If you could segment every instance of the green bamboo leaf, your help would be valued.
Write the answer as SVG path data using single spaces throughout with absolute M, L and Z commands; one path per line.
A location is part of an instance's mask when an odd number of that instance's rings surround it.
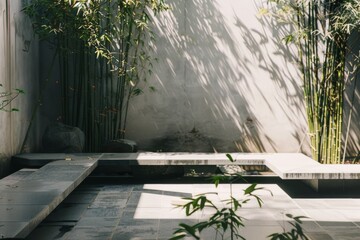
M 286 44 L 292 43 L 294 40 L 294 36 L 291 34 L 288 35 L 283 38 L 283 40 L 285 43 Z
M 258 184 L 254 183 L 252 184 L 244 190 L 244 194 L 247 195 L 249 195 L 253 193 L 254 192 L 257 185 Z
M 172 237 L 168 240 L 176 240 L 183 239 L 187 236 L 186 235 L 184 232 L 183 234 L 180 234 Z
M 230 154 L 226 154 L 227 157 L 231 162 L 235 162 L 237 160 L 234 160 L 232 156 Z
M 18 92 L 16 93 L 23 94 L 26 92 L 24 90 L 16 88 L 15 90 Z
M 179 226 L 183 228 L 185 231 L 196 239 L 200 239 L 201 238 L 196 235 L 196 228 L 193 227 L 183 223 L 180 223 Z

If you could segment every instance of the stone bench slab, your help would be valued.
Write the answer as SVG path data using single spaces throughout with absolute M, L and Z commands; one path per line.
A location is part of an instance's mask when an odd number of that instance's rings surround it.
M 97 166 L 97 159 L 87 160 L 59 161 L 51 162 L 36 171 L 25 176 L 17 181 L 11 178 L 7 178 L 0 180 L 1 191 L 0 194 L 0 238 L 24 238 L 43 220 L 71 193 Z
M 233 153 L 231 154 L 235 162 L 231 162 L 224 153 L 156 153 L 145 152 L 141 153 L 103 153 L 99 159 L 99 166 L 110 165 L 264 165 L 264 157 L 258 154 L 245 154 Z
M 54 160 L 65 159 L 99 159 L 99 166 L 126 166 L 149 165 L 157 166 L 158 165 L 265 165 L 272 171 L 282 179 L 306 180 L 309 179 L 360 179 L 360 166 L 348 164 L 346 165 L 323 165 L 317 162 L 303 154 L 299 153 L 230 153 L 236 161 L 231 163 L 224 153 L 195 153 L 163 152 L 159 153 L 151 152 L 140 152 L 138 153 L 96 153 L 88 154 L 84 153 L 80 154 L 23 154 L 15 156 L 15 162 L 19 163 L 24 161 L 30 165 L 50 162 Z

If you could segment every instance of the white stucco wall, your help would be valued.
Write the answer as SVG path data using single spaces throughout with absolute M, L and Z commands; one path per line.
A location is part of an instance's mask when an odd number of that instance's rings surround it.
M 7 91 L 11 91 L 16 88 L 23 89 L 25 93 L 12 102 L 11 106 L 20 109 L 20 111 L 11 113 L 5 112 L 0 112 L 0 177 L 8 172 L 9 160 L 9 156 L 19 152 L 29 125 L 35 103 L 38 99 L 38 45 L 34 37 L 29 19 L 21 12 L 23 5 L 27 1 L 15 0 L 0 0 L 0 83 L 2 83 Z M 35 122 L 32 129 L 30 137 L 25 150 L 29 151 L 34 149 L 38 144 L 37 127 L 38 121 L 35 117 Z
M 265 18 L 258 18 L 258 10 L 267 2 L 263 0 L 167 0 L 172 10 L 158 16 L 155 23 L 155 31 L 158 36 L 154 54 L 159 60 L 154 66 L 152 75 L 147 84 L 156 87 L 156 93 L 147 92 L 131 101 L 126 137 L 136 140 L 141 148 L 155 150 L 181 150 L 181 144 L 186 145 L 188 141 L 194 147 L 184 149 L 196 151 L 201 149 L 204 142 L 217 151 L 226 151 L 235 150 L 257 152 L 309 152 L 307 137 L 307 126 L 303 102 L 302 83 L 290 50 L 281 42 L 278 32 L 283 30 L 281 26 L 276 27 Z

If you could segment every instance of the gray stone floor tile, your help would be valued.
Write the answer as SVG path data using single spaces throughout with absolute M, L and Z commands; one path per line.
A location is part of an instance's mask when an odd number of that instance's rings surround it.
M 104 185 L 102 184 L 88 184 L 90 185 L 85 184 L 83 185 L 78 186 L 78 188 L 76 188 L 76 192 L 99 192 L 103 190 L 104 189 Z
M 244 219 L 243 223 L 247 226 L 277 226 L 283 224 L 285 223 L 283 222 L 275 221 L 263 220 L 259 219 L 249 220 Z
M 82 227 L 114 227 L 118 225 L 120 219 L 119 218 L 101 217 L 83 217 L 85 218 L 81 218 L 77 223 L 77 226 Z
M 119 208 L 109 208 L 101 207 L 99 208 L 89 208 L 84 211 L 83 217 L 121 217 L 122 213 L 123 210 Z
M 245 237 L 245 238 L 250 240 L 255 239 L 253 240 L 268 239 L 268 235 L 275 233 L 279 233 L 283 232 L 283 228 L 280 226 L 246 226 L 240 230 L 240 234 Z
M 325 230 L 316 222 L 312 221 L 303 221 L 303 224 L 302 222 L 301 226 L 305 231 L 310 232 L 320 232 Z
M 115 240 L 157 240 L 158 230 L 156 227 L 144 226 L 124 226 L 122 227 L 117 227 L 115 231 L 114 232 L 112 239 Z
M 26 240 L 65 240 L 69 234 L 70 231 L 72 230 L 73 226 L 63 225 L 57 225 L 59 226 L 53 225 L 39 225 L 32 233 L 32 234 L 27 237 Z
M 114 228 L 100 227 L 75 227 L 69 234 L 67 237 L 67 240 L 108 240 L 112 239 L 113 229 Z M 123 239 L 121 240 L 125 240 L 127 239 Z
M 194 190 L 194 185 L 150 184 L 115 184 L 111 185 L 97 184 L 83 184 L 70 195 L 61 206 L 69 206 L 60 211 L 58 219 L 70 219 L 75 226 L 63 236 L 77 240 L 88 239 L 153 240 L 169 239 L 180 222 L 192 224 L 196 223 L 201 219 L 211 216 L 205 212 L 197 215 L 191 220 L 185 218 L 184 212 L 180 209 L 174 211 L 173 204 L 179 202 L 182 196 L 188 197 L 194 194 L 194 191 L 213 189 L 212 184 L 197 184 Z M 238 211 L 246 218 L 245 227 L 242 231 L 247 240 L 260 240 L 273 233 L 291 229 L 283 214 L 290 213 L 297 216 L 309 214 L 317 219 L 309 218 L 303 221 L 302 227 L 312 240 L 337 240 L 358 239 L 360 227 L 360 221 L 356 211 L 352 214 L 351 201 L 346 201 L 349 219 L 342 213 L 340 208 L 332 209 L 327 208 L 328 204 L 322 204 L 323 199 L 300 199 L 299 204 L 284 193 L 279 187 L 275 187 L 273 199 L 264 194 L 267 205 L 260 209 L 250 205 Z M 56 221 L 57 217 L 53 217 L 52 221 L 46 220 L 41 226 L 45 223 L 48 229 L 36 230 L 40 233 L 52 235 L 53 231 L 59 233 L 59 228 Z M 214 232 L 203 232 L 203 240 L 213 240 Z M 70 205 L 82 205 L 83 211 L 79 208 L 72 211 Z M 221 189 L 221 194 L 225 195 L 226 185 Z M 337 198 L 336 203 L 340 206 L 342 200 Z M 301 205 L 307 207 L 302 210 Z M 60 217 L 61 213 L 66 217 Z
M 335 239 L 331 236 L 328 234 L 324 232 L 306 232 L 306 235 L 312 240 L 342 240 L 340 239 Z
M 132 192 L 133 190 L 137 185 L 132 185 L 123 184 L 125 185 L 120 184 L 118 185 L 105 185 L 102 189 L 103 192 Z M 142 187 L 142 184 L 141 185 Z
M 78 221 L 83 213 L 88 207 L 88 204 L 62 204 L 57 208 L 47 217 L 46 221 L 50 222 L 53 221 Z
M 141 219 L 134 217 L 135 212 L 131 211 L 124 211 L 118 225 L 119 227 L 128 226 L 144 226 L 158 228 L 159 224 L 159 219 Z
M 102 193 L 98 195 L 91 204 L 89 208 L 105 207 L 112 208 L 110 207 L 125 208 L 126 206 L 128 201 L 129 195 L 128 193 L 110 193 L 100 192 Z
M 348 240 L 360 240 L 360 229 L 356 227 L 332 227 L 330 228 L 325 228 L 326 232 L 330 235 L 335 239 Z
M 360 228 L 360 222 L 354 222 L 354 224 Z
M 340 222 L 324 221 L 317 221 L 318 224 L 324 228 L 342 228 L 357 227 L 355 223 L 351 222 Z
M 98 194 L 98 192 L 86 192 L 76 191 L 65 199 L 64 202 L 65 203 L 83 204 L 89 203 L 88 204 L 93 202 L 95 198 Z
M 185 219 L 174 220 L 170 219 L 160 219 L 159 225 L 158 238 L 161 239 L 169 239 L 178 228 L 180 223 L 184 223 L 188 225 L 193 225 L 197 223 L 198 223 L 198 221 Z

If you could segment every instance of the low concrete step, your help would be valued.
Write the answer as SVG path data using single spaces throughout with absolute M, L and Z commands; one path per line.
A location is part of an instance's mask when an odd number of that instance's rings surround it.
M 52 162 L 44 166 L 31 174 L 22 174 L 23 178 L 10 177 L 0 180 L 0 238 L 24 238 L 60 204 L 97 166 L 98 159 L 77 158 L 79 159 L 68 161 L 64 160 Z M 14 174 L 20 177 L 21 173 Z

